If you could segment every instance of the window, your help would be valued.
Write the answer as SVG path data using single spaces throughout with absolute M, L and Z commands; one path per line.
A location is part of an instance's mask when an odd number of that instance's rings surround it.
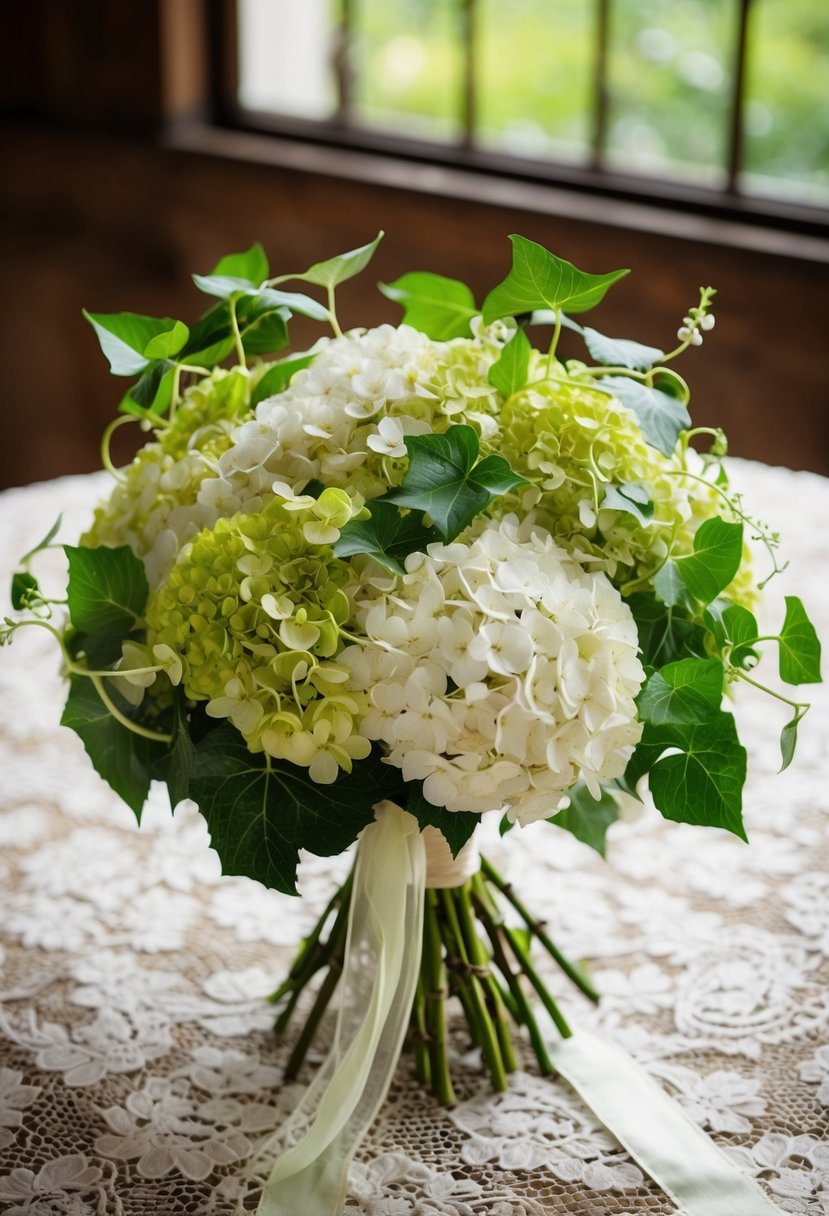
M 803 209 L 820 225 L 829 195 L 829 5 L 813 0 L 509 0 L 292 0 L 237 0 L 239 57 L 236 117 L 246 125 L 278 127 L 286 132 L 482 168 L 619 192 L 765 210 L 761 201 Z

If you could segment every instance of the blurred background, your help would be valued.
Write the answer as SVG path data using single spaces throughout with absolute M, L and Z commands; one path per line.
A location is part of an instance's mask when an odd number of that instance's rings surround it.
M 400 314 L 375 288 L 411 269 L 429 269 L 468 281 L 479 297 L 509 269 L 508 233 L 520 232 L 591 272 L 632 268 L 590 321 L 604 332 L 668 347 L 702 283 L 717 286 L 717 329 L 679 368 L 691 384 L 694 421 L 725 425 L 735 454 L 829 474 L 829 384 L 826 331 L 829 314 L 829 6 L 822 0 L 492 0 L 83 0 L 30 0 L 5 21 L 0 84 L 0 248 L 5 272 L 0 319 L 0 372 L 6 423 L 0 453 L 0 486 L 98 468 L 98 441 L 126 385 L 112 380 L 80 309 L 133 311 L 192 320 L 204 309 L 188 275 L 209 271 L 221 255 L 263 241 L 274 273 L 289 272 L 370 240 L 381 227 L 387 235 L 369 271 L 342 288 L 341 320 L 372 325 Z M 301 345 L 316 335 L 310 323 L 291 323 Z

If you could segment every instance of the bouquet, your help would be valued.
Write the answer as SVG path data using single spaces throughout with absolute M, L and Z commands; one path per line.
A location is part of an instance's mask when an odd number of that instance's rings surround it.
M 293 1123 L 262 1199 L 262 1212 L 337 1211 L 349 1155 L 376 1111 L 408 1033 L 418 1075 L 444 1104 L 454 1101 L 447 1054 L 446 997 L 456 996 L 495 1090 L 507 1087 L 516 1034 L 527 1032 L 542 1073 L 569 1071 L 545 1027 L 569 1041 L 572 1029 L 532 963 L 532 950 L 544 949 L 589 998 L 599 994 L 474 844 L 481 816 L 495 813 L 503 833 L 542 820 L 603 852 L 608 826 L 637 803 L 644 782 L 665 818 L 744 833 L 740 807 L 747 760 L 727 701 L 740 681 L 760 686 L 787 709 L 780 739 L 782 767 L 791 762 L 806 704 L 765 685 L 755 670 L 763 651 L 776 648 L 780 680 L 792 686 L 819 681 L 820 644 L 800 599 L 789 596 L 779 634 L 762 634 L 754 614 L 764 583 L 780 572 L 777 535 L 751 515 L 727 481 L 723 432 L 690 423 L 688 387 L 673 363 L 715 326 L 710 287 L 687 312 L 671 351 L 606 336 L 572 319 L 592 309 L 627 271 L 590 275 L 521 236 L 512 236 L 512 269 L 479 305 L 466 285 L 433 273 L 410 272 L 380 290 L 404 310 L 401 324 L 342 331 L 335 288 L 367 267 L 383 233 L 369 244 L 296 273 L 273 276 L 261 245 L 226 257 L 194 284 L 215 302 L 195 324 L 128 313 L 86 314 L 115 375 L 133 379 L 101 447 L 114 487 L 78 546 L 68 545 L 66 600 L 49 599 L 33 574 L 38 551 L 54 544 L 59 523 L 20 564 L 1 641 L 32 625 L 54 634 L 70 689 L 61 721 L 79 735 L 95 768 L 139 817 L 153 779 L 167 784 L 172 806 L 189 797 L 198 804 L 224 868 L 292 895 L 301 850 L 334 856 L 360 838 L 356 866 L 333 898 L 275 994 L 277 1032 L 286 1034 L 306 985 L 322 977 L 288 1064 L 295 1076 L 336 991 L 340 1002 L 334 1048 Z M 151 438 L 125 470 L 114 468 L 109 445 L 117 427 L 137 423 Z M 284 355 L 292 314 L 313 318 L 332 330 L 306 351 Z M 577 333 L 585 358 L 561 357 L 562 328 Z M 526 930 L 505 921 L 504 903 L 511 903 Z M 760 578 L 749 541 L 769 565 Z

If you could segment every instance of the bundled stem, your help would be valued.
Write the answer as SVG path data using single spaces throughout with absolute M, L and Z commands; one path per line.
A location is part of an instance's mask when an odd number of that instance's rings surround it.
M 460 887 L 426 891 L 421 968 L 412 1010 L 410 1035 L 418 1081 L 431 1088 L 441 1105 L 451 1105 L 455 1098 L 449 1064 L 447 1029 L 447 999 L 456 995 L 462 1007 L 472 1043 L 478 1048 L 495 1092 L 506 1090 L 509 1072 L 516 1070 L 515 1027 L 525 1027 L 542 1075 L 554 1070 L 524 986 L 529 985 L 563 1037 L 570 1037 L 570 1027 L 531 959 L 531 947 L 534 940 L 583 994 L 595 1002 L 599 996 L 583 972 L 565 957 L 550 938 L 543 923 L 534 917 L 489 861 L 482 859 L 480 872 Z M 284 982 L 270 999 L 283 1005 L 275 1024 L 276 1033 L 285 1034 L 303 990 L 316 973 L 326 971 L 286 1067 L 286 1076 L 292 1080 L 300 1070 L 342 974 L 353 875 L 349 875 L 304 941 Z M 508 900 L 526 925 L 526 931 L 513 928 L 505 922 L 499 900 Z

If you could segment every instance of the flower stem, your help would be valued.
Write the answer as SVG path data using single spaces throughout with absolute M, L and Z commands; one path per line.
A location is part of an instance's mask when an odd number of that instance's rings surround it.
M 573 983 L 594 1003 L 598 1004 L 600 997 L 598 993 L 581 971 L 565 957 L 548 936 L 542 922 L 533 917 L 521 900 L 516 895 L 510 883 L 506 882 L 490 863 L 482 857 L 481 870 L 513 906 L 525 922 L 530 931 Z
M 436 891 L 427 890 L 425 905 L 424 944 L 424 979 L 426 1002 L 426 1025 L 429 1038 L 430 1065 L 433 1091 L 441 1104 L 446 1106 L 455 1104 L 455 1097 L 448 1065 L 445 1009 L 448 992 L 445 966 L 442 957 L 440 928 L 437 915 L 438 901 Z
M 308 1050 L 312 1043 L 318 1027 L 335 991 L 342 973 L 342 962 L 348 919 L 346 902 L 341 908 L 329 939 L 330 955 L 327 961 L 328 970 L 318 992 L 315 1002 L 302 1029 L 286 1066 L 285 1073 L 286 1080 L 294 1080 L 302 1065 Z

